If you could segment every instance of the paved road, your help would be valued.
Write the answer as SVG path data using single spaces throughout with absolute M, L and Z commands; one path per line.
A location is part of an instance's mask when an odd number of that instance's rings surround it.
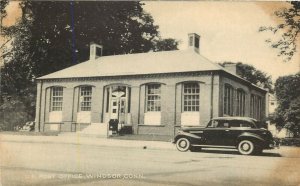
M 158 150 L 129 147 L 106 147 L 94 145 L 85 145 L 42 143 L 0 142 L 0 148 L 1 182 L 3 186 L 12 185 L 28 185 L 32 186 L 45 185 L 112 185 L 206 185 L 300 185 L 300 148 L 283 147 L 278 150 L 267 151 L 261 156 L 243 156 L 234 151 L 206 150 L 194 153 L 190 152 L 183 153 L 170 149 L 162 149 Z

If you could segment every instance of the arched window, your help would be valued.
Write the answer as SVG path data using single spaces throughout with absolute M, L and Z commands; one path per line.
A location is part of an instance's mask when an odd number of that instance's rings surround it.
M 81 86 L 80 89 L 80 95 L 79 99 L 80 107 L 79 106 L 80 111 L 91 111 L 92 95 L 92 87 L 90 86 Z
M 200 90 L 199 85 L 200 84 L 192 82 L 194 83 L 184 83 L 183 86 L 183 95 L 182 93 L 183 99 L 183 112 L 197 112 L 199 111 L 200 99 L 200 94 L 199 96 Z
M 228 84 L 225 84 L 224 93 L 224 103 L 223 101 L 224 105 L 223 104 L 224 108 L 224 113 L 225 115 L 229 115 L 232 116 L 233 114 L 233 96 L 234 90 L 232 86 Z
M 245 116 L 245 93 L 242 89 L 238 89 L 237 91 L 237 95 L 236 97 L 237 101 L 236 106 L 236 115 L 239 116 Z
M 160 112 L 161 110 L 161 84 L 150 84 L 146 85 L 146 112 Z
M 51 87 L 51 100 L 50 111 L 62 111 L 63 99 L 63 87 Z

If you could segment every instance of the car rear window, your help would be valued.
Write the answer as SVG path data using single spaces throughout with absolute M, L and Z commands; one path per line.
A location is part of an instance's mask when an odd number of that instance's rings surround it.
M 210 121 L 207 127 L 212 128 L 256 128 L 254 124 L 248 121 L 240 120 L 214 120 Z
M 255 128 L 254 124 L 250 122 L 242 120 L 232 120 L 230 123 L 230 128 L 242 128 L 240 127 L 245 128 Z

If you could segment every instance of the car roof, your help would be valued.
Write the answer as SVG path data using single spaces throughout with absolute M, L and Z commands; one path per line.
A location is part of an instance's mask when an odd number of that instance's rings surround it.
M 253 121 L 256 122 L 257 122 L 257 120 L 253 118 L 247 117 L 216 117 L 211 120 L 241 120 L 253 122 Z

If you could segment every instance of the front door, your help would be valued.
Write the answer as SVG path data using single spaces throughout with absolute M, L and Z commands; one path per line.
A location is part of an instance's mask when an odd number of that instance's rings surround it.
M 126 118 L 126 107 L 127 109 L 126 104 L 126 99 L 125 97 L 121 97 L 119 101 L 119 123 L 121 124 L 125 124 Z
M 119 117 L 119 98 L 113 97 L 111 101 L 111 115 L 110 119 L 118 119 Z
M 128 119 L 130 123 L 130 108 L 131 88 L 127 86 L 117 85 L 112 85 L 106 89 L 107 100 L 106 104 L 107 112 L 105 116 L 105 121 L 107 121 L 107 122 L 112 119 L 117 119 L 119 124 L 128 124 Z

